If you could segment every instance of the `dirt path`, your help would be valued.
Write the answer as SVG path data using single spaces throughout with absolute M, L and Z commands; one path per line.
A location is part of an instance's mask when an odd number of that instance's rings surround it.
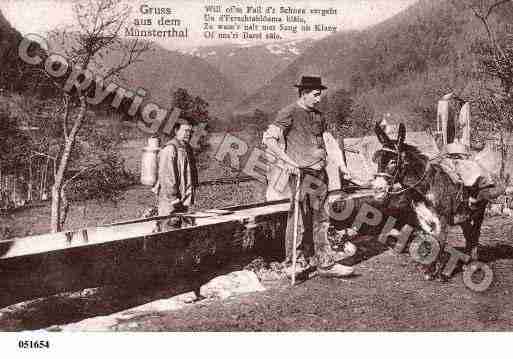
M 449 283 L 425 282 L 415 264 L 405 255 L 398 256 L 393 251 L 388 251 L 357 266 L 359 276 L 349 280 L 315 278 L 293 288 L 284 283 L 279 287 L 260 293 L 248 294 L 223 301 L 210 301 L 172 312 L 161 313 L 156 317 L 119 324 L 117 330 L 200 331 L 278 331 L 317 330 L 489 330 L 511 330 L 513 326 L 513 305 L 511 298 L 513 279 L 511 273 L 513 260 L 500 260 L 492 264 L 496 278 L 490 289 L 483 293 L 472 292 L 464 286 L 461 274 L 456 275 Z
M 483 229 L 483 256 L 494 272 L 494 281 L 487 291 L 480 293 L 469 290 L 464 284 L 461 272 L 455 275 L 449 283 L 427 282 L 422 279 L 421 268 L 406 254 L 399 255 L 390 250 L 356 265 L 358 276 L 347 280 L 315 278 L 292 288 L 285 281 L 265 292 L 249 294 L 224 300 L 210 301 L 142 320 L 131 321 L 118 326 L 117 330 L 208 331 L 278 331 L 317 330 L 398 330 L 419 331 L 448 330 L 466 331 L 487 330 L 513 330 L 513 260 L 511 219 L 493 218 L 487 221 Z M 463 244 L 456 230 L 451 237 L 451 244 L 456 247 Z

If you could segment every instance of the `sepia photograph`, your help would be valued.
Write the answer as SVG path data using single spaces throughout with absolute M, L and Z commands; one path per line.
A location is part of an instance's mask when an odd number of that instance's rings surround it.
M 19 335 L 14 344 L 20 351 L 52 348 L 51 336 L 75 332 L 241 332 L 420 333 L 431 332 L 511 332 L 513 326 L 513 0 L 187 0 L 2 0 L 0 7 L 0 333 L 38 333 L 39 340 Z

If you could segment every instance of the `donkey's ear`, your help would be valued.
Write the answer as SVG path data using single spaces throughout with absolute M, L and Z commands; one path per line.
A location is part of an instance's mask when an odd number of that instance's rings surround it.
M 380 124 L 380 122 L 376 122 L 374 130 L 379 141 L 382 145 L 387 147 L 391 147 L 393 146 L 393 142 L 392 141 L 388 136 L 383 129 Z
M 399 126 L 397 143 L 398 149 L 401 150 L 405 141 L 406 135 L 406 129 L 404 124 L 402 122 Z

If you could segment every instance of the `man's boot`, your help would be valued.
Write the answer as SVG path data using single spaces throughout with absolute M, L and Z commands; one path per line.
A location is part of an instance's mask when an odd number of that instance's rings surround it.
M 339 262 L 343 260 L 351 257 L 355 255 L 357 248 L 354 244 L 348 241 L 344 243 L 342 251 L 336 251 L 334 255 L 334 260 L 335 262 Z
M 354 268 L 349 266 L 345 266 L 340 264 L 333 264 L 335 265 L 325 268 L 318 267 L 317 270 L 317 274 L 322 277 L 333 278 L 339 278 L 351 276 L 354 272 Z
M 296 264 L 295 273 L 290 260 L 285 262 L 284 265 L 283 272 L 288 278 L 292 278 L 293 275 L 297 276 L 296 277 L 301 275 L 310 268 L 310 265 L 309 265 L 307 260 L 302 256 L 301 256 L 296 260 Z

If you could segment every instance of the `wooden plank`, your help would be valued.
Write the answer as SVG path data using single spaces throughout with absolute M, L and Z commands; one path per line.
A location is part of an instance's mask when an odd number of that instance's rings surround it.
M 282 252 L 287 209 L 287 203 L 258 209 L 248 208 L 232 215 L 218 216 L 193 227 L 154 233 L 156 221 L 92 228 L 66 233 L 50 234 L 0 241 L 0 307 L 27 299 L 80 289 L 112 284 L 118 285 L 149 282 L 168 281 L 177 277 L 191 275 L 197 271 L 205 271 L 231 260 L 260 252 Z
M 156 229 L 159 220 L 167 219 L 167 217 L 153 217 L 146 219 L 140 219 L 117 223 L 110 225 L 81 229 L 73 231 L 46 234 L 0 241 L 0 260 L 10 258 L 34 255 L 83 247 L 105 244 L 142 237 L 151 237 Z M 209 217 L 195 219 L 196 226 L 209 225 L 215 225 L 234 221 L 242 223 L 253 221 L 258 217 L 277 214 L 287 214 L 290 205 L 285 199 L 268 203 L 261 203 L 242 206 L 226 207 L 234 213 L 222 215 L 213 214 Z M 345 199 L 367 198 L 374 193 L 370 190 L 363 190 L 347 195 Z M 172 238 L 179 231 L 189 232 L 190 228 L 173 230 L 163 233 Z
M 235 259 L 242 261 L 257 255 L 280 257 L 284 255 L 284 238 L 289 202 L 278 201 L 270 204 L 260 204 L 232 207 L 233 213 L 197 219 L 193 227 L 154 233 L 158 219 L 129 221 L 113 225 L 83 229 L 71 232 L 65 232 L 0 241 L 0 307 L 24 300 L 63 292 L 107 285 L 127 285 L 137 283 L 171 282 L 179 277 L 195 276 L 199 272 L 204 273 Z M 345 197 L 355 199 L 359 203 L 368 199 L 372 191 L 359 191 Z
M 252 203 L 244 205 L 231 206 L 219 208 L 222 210 L 228 210 L 234 212 L 242 210 L 260 208 L 264 208 L 264 207 L 276 204 L 282 204 L 289 203 L 289 199 L 280 200 L 263 202 Z M 150 221 L 160 220 L 168 218 L 168 216 L 153 216 L 155 217 L 144 218 L 140 218 L 126 221 L 114 222 L 115 223 L 105 225 L 106 227 L 111 226 L 116 226 L 135 223 L 152 222 Z
M 152 218 L 116 223 L 111 225 L 87 228 L 72 231 L 46 234 L 0 241 L 0 259 L 39 254 L 99 244 L 103 244 L 135 238 L 151 236 L 156 230 L 158 221 L 167 219 L 169 217 L 154 217 Z M 213 214 L 209 217 L 196 219 L 196 226 L 221 224 L 227 222 L 237 221 L 242 223 L 267 214 L 287 213 L 289 206 L 287 202 L 280 201 L 274 204 L 246 206 L 241 209 L 225 215 Z M 162 232 L 172 237 L 179 231 L 190 231 L 192 227 Z

